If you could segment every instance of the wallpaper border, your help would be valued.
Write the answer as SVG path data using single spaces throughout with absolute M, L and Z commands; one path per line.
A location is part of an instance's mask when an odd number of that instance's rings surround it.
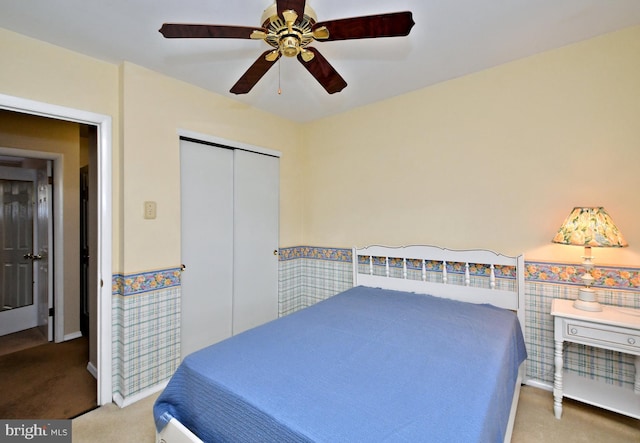
M 178 266 L 172 268 L 125 275 L 121 274 L 114 274 L 112 282 L 112 294 L 117 294 L 123 296 L 130 296 L 181 285 L 181 270 Z M 564 284 L 578 286 L 583 285 L 580 276 L 585 271 L 581 265 L 533 261 L 525 261 L 525 281 L 532 282 Z M 640 293 L 640 268 L 604 266 L 596 266 L 592 271 L 595 281 L 592 287 L 606 289 L 626 290 Z M 351 263 L 352 249 L 301 246 L 280 248 L 279 261 L 283 262 L 296 259 L 311 259 Z M 464 272 L 463 268 L 458 264 L 452 263 L 447 267 L 450 272 L 459 273 Z M 471 275 L 486 274 L 486 269 L 479 267 L 471 267 Z M 513 277 L 507 269 L 497 269 L 498 276 Z M 390 260 L 390 266 L 395 268 L 402 266 L 401 260 Z M 440 265 L 434 264 L 429 270 L 439 270 Z M 410 261 L 407 266 L 412 269 L 418 266 Z M 374 260 L 374 265 L 382 265 L 381 261 Z
M 525 280 L 529 282 L 550 283 L 583 286 L 580 276 L 585 272 L 584 266 L 576 265 L 539 262 L 525 262 Z M 636 292 L 640 292 L 640 269 L 627 267 L 597 266 L 590 272 L 595 279 L 592 287 L 606 289 L 627 290 Z
M 580 275 L 584 273 L 584 269 L 581 265 L 561 263 L 534 261 L 527 261 L 525 256 L 525 280 L 529 282 L 552 283 L 582 286 Z M 591 271 L 595 279 L 594 288 L 624 290 L 640 292 L 640 268 L 612 266 L 597 266 Z M 286 261 L 300 258 L 344 262 L 351 262 L 352 250 L 344 248 L 316 247 L 305 246 L 280 248 L 280 261 Z M 402 262 L 392 259 L 389 266 L 400 267 Z M 463 272 L 461 268 L 453 264 L 449 270 L 453 272 Z M 483 274 L 487 270 L 477 269 L 477 274 Z M 504 276 L 511 276 L 507 271 Z M 409 267 L 413 267 L 413 264 L 409 263 Z
M 112 295 L 130 296 L 163 289 L 179 286 L 181 285 L 181 268 L 176 267 L 171 268 L 132 274 L 114 274 L 112 280 Z

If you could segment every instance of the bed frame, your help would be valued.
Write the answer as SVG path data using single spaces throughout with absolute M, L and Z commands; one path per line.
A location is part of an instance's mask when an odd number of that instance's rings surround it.
M 524 334 L 525 317 L 524 302 L 524 255 L 513 257 L 504 255 L 488 250 L 453 250 L 432 246 L 417 246 L 391 247 L 374 245 L 362 248 L 353 248 L 353 286 L 367 286 L 425 294 L 472 303 L 486 303 L 516 312 Z M 499 284 L 501 279 L 510 280 L 511 284 Z M 466 286 L 465 291 L 460 291 L 460 286 Z
M 475 303 L 486 303 L 516 312 L 525 339 L 524 255 L 514 256 L 507 256 L 488 250 L 453 250 L 432 246 L 418 246 L 391 247 L 375 245 L 362 248 L 352 248 L 353 286 L 364 286 L 426 294 L 461 301 Z M 508 424 L 504 441 L 508 442 L 511 440 L 520 390 L 525 374 L 525 361 L 521 364 L 515 386 Z M 460 286 L 465 286 L 464 292 L 460 290 Z
M 524 255 L 512 257 L 487 250 L 453 250 L 430 246 L 391 247 L 375 245 L 362 248 L 352 248 L 353 286 L 364 286 L 426 294 L 473 303 L 488 303 L 517 313 L 524 337 L 525 322 L 524 295 Z M 202 441 L 179 422 L 173 418 L 162 432 L 157 434 L 156 443 L 202 443 Z M 516 381 L 509 419 L 504 441 L 508 443 L 511 439 L 525 363 L 520 366 L 519 375 Z M 460 291 L 460 286 L 465 287 L 464 291 Z

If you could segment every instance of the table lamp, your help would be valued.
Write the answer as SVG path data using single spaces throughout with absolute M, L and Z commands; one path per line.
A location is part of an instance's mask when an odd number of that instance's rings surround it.
M 601 311 L 602 308 L 596 299 L 596 291 L 591 287 L 595 278 L 590 274 L 593 267 L 591 247 L 624 247 L 628 245 L 619 230 L 603 207 L 575 207 L 566 219 L 553 239 L 553 243 L 569 245 L 584 246 L 585 252 L 582 265 L 585 271 L 581 278 L 585 286 L 579 290 L 579 294 L 573 305 L 575 308 L 588 311 Z

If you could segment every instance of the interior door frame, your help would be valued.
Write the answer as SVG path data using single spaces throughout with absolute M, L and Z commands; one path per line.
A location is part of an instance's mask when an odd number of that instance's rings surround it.
M 97 221 L 98 241 L 97 262 L 98 271 L 97 336 L 97 404 L 102 405 L 112 402 L 112 323 L 111 318 L 112 296 L 111 292 L 112 284 L 112 120 L 110 116 L 12 96 L 0 94 L 0 108 L 13 111 L 97 126 L 98 188 L 98 208 Z M 54 250 L 55 301 L 57 309 L 62 309 L 64 292 L 63 283 L 63 253 L 62 211 L 58 210 L 54 215 L 54 242 L 56 246 Z M 6 148 L 0 152 L 12 155 L 51 159 L 54 164 L 54 207 L 62 208 L 63 194 L 62 180 L 63 162 L 63 155 L 59 154 Z M 64 324 L 56 321 L 55 332 L 56 341 L 64 335 Z

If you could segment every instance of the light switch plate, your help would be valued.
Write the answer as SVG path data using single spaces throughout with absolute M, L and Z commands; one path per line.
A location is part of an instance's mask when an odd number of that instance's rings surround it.
M 155 201 L 145 201 L 144 204 L 144 218 L 147 219 L 155 219 L 156 217 L 156 209 L 157 209 Z

